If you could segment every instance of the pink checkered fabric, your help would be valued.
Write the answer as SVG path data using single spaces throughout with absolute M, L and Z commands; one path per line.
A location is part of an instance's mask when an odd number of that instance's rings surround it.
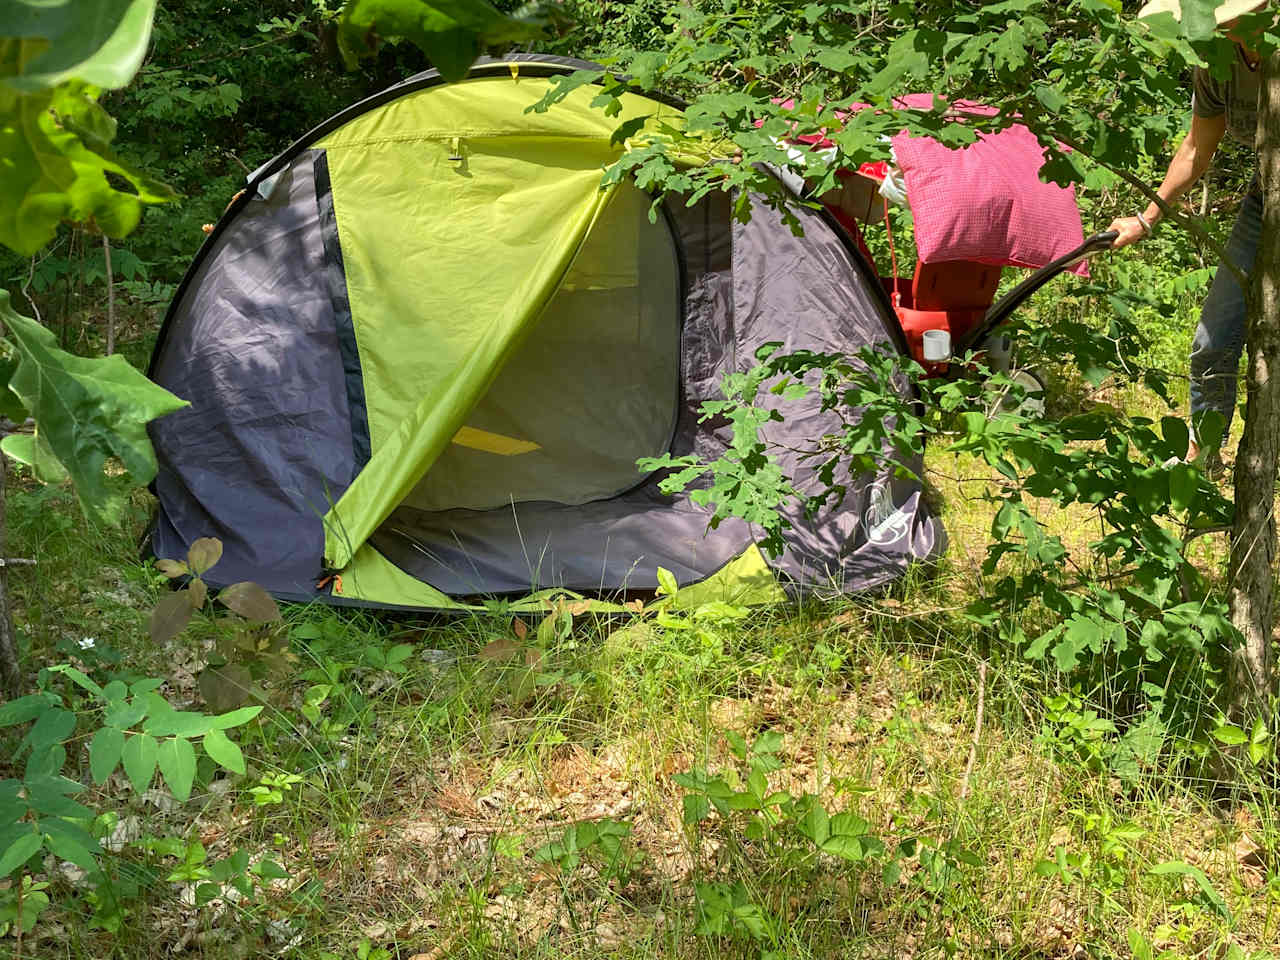
M 903 174 L 913 214 L 918 255 L 921 262 L 965 260 L 987 264 L 1038 269 L 1083 244 L 1083 230 L 1073 189 L 1039 181 L 1039 171 L 1044 162 L 1044 150 L 1027 127 L 1016 125 L 993 135 L 980 135 L 979 141 L 961 149 L 951 149 L 930 138 L 908 136 L 905 131 L 893 138 L 894 151 Z M 934 94 L 913 94 L 894 99 L 899 109 L 932 110 Z M 990 116 L 998 111 L 973 101 L 957 100 L 951 106 L 961 112 Z M 823 135 L 806 135 L 795 139 L 818 149 L 835 145 Z M 869 104 L 855 103 L 835 114 L 840 120 Z M 1089 276 L 1087 262 L 1083 261 L 1071 270 L 1081 276 Z M 774 101 L 787 110 L 794 107 L 794 101 Z
M 978 142 L 955 151 L 931 139 L 900 134 L 892 139 L 896 159 L 903 173 L 914 219 L 916 245 L 921 262 L 968 260 L 995 265 L 1037 269 L 1078 247 L 1083 241 L 1083 231 L 1073 189 L 1039 181 L 1039 170 L 1044 161 L 1044 150 L 1026 127 L 1016 125 L 993 135 L 980 134 Z M 1089 276 L 1086 262 L 1072 268 L 1078 275 Z

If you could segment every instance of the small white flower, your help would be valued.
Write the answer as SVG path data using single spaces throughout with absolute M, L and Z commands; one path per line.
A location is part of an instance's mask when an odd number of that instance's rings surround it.
M 89 650 L 94 648 L 96 644 L 95 638 L 86 636 L 81 639 L 78 643 L 78 646 L 83 650 Z

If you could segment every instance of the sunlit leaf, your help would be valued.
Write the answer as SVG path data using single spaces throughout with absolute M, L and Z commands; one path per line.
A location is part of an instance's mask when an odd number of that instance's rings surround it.
M 460 80 L 485 47 L 497 46 L 506 47 L 535 39 L 541 34 L 543 22 L 540 18 L 512 17 L 501 13 L 483 0 L 350 0 L 344 8 L 339 27 L 339 46 L 348 67 L 353 67 L 360 56 L 373 52 L 372 36 L 404 38 L 422 50 L 447 81 Z
M 62 220 L 90 222 L 107 235 L 119 238 L 128 234 L 138 225 L 144 205 L 174 198 L 173 190 L 121 161 L 108 146 L 114 123 L 97 103 L 97 89 L 73 80 L 52 89 L 29 94 L 16 94 L 0 89 L 0 155 L 6 159 L 0 166 L 0 243 L 25 256 L 33 253 L 52 239 Z M 129 185 L 127 190 L 113 186 L 112 177 Z
M 110 494 L 103 471 L 108 456 L 119 457 L 135 483 L 146 484 L 156 475 L 156 458 L 145 428 L 148 421 L 188 405 L 151 382 L 122 357 L 84 358 L 61 351 L 53 334 L 30 318 L 22 317 L 11 309 L 7 291 L 0 290 L 0 317 L 21 359 L 9 385 L 32 411 L 43 439 L 69 473 L 82 503 L 89 514 L 106 519 L 110 514 Z
M 18 39 L 8 54 L 16 71 L 0 73 L 0 84 L 25 92 L 48 88 L 74 78 L 108 89 L 122 88 L 135 75 L 147 50 L 157 0 L 0 0 L 0 37 Z

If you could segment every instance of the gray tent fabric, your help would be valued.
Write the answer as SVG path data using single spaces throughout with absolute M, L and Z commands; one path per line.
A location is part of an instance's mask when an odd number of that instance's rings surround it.
M 799 210 L 804 235 L 797 238 L 777 213 L 757 203 L 750 221 L 732 226 L 733 332 L 736 357 L 725 364 L 740 371 L 751 368 L 757 351 L 767 343 L 782 341 L 781 352 L 802 350 L 847 354 L 866 344 L 891 344 L 886 311 L 876 295 L 879 291 L 829 224 L 809 210 Z M 783 512 L 792 525 L 786 536 L 786 550 L 775 566 L 799 589 L 868 590 L 901 575 L 912 560 L 934 555 L 946 547 L 942 524 L 924 508 L 917 483 L 891 478 L 888 468 L 877 477 L 836 477 L 850 488 L 844 502 L 811 519 L 795 504 Z M 785 421 L 765 429 L 782 469 L 802 493 L 817 493 L 816 462 L 801 455 L 821 436 L 838 431 L 838 415 L 820 411 L 820 398 L 812 394 L 781 408 Z M 923 471 L 921 462 L 912 465 L 917 476 Z
M 781 341 L 784 349 L 847 353 L 867 343 L 892 344 L 884 305 L 871 278 L 821 216 L 800 209 L 804 236 L 797 237 L 777 212 L 758 202 L 747 224 L 732 221 L 729 198 L 719 194 L 687 208 L 677 199 L 665 205 L 684 259 L 683 411 L 670 449 L 714 460 L 729 448 L 728 428 L 700 422 L 700 402 L 718 397 L 725 374 L 750 371 L 763 344 Z M 525 502 L 485 511 L 426 511 L 407 506 L 396 510 L 373 537 L 372 544 L 400 568 L 450 594 L 504 593 L 558 587 L 575 590 L 654 589 L 659 566 L 672 570 L 681 584 L 702 580 L 754 542 L 753 530 L 735 518 L 708 529 L 709 513 L 684 494 L 670 498 L 658 492 L 656 476 L 625 495 L 575 507 L 549 502 Z M 943 546 L 941 525 L 925 508 L 916 485 L 884 477 L 846 478 L 851 488 L 843 503 L 810 520 L 797 508 L 789 509 L 785 552 L 773 566 L 789 590 L 867 590 L 900 576 L 912 560 L 931 555 Z M 772 425 L 768 437 L 782 451 L 778 461 L 804 492 L 817 482 L 799 452 L 840 425 L 837 413 L 821 411 L 815 396 L 787 405 L 784 423 Z
M 347 393 L 326 267 L 314 176 L 314 152 L 306 151 L 278 176 L 268 199 L 250 197 L 230 230 L 224 231 L 189 283 L 169 322 L 169 333 L 153 364 L 152 378 L 193 406 L 151 423 L 150 430 L 160 466 L 154 486 L 160 508 L 151 546 L 158 557 L 183 557 L 194 538 L 213 536 L 223 540 L 223 558 L 210 575 L 216 584 L 251 579 L 280 594 L 312 593 L 321 569 L 323 534 L 320 519 L 349 483 L 355 468 Z

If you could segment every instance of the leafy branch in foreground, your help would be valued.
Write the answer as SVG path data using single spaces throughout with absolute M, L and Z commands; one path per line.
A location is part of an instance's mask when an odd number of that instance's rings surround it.
M 1238 641 L 1223 600 L 1187 559 L 1187 545 L 1200 533 L 1229 525 L 1232 507 L 1198 464 L 1183 463 L 1189 428 L 1176 416 L 1156 421 L 1104 409 L 1054 422 L 1021 409 L 1022 388 L 1005 374 L 989 372 L 976 356 L 960 363 L 967 373 L 955 379 L 927 378 L 913 361 L 882 349 L 866 348 L 850 358 L 827 354 L 779 354 L 773 345 L 762 351 L 756 369 L 725 378 L 725 400 L 704 403 L 702 416 L 724 418 L 734 425 L 733 442 L 718 461 L 668 457 L 642 461 L 642 468 L 675 470 L 660 481 L 666 493 L 704 484 L 689 495 L 712 510 L 712 525 L 732 515 L 759 525 L 765 550 L 780 554 L 788 505 L 799 503 L 810 513 L 839 503 L 849 492 L 847 478 L 913 470 L 928 438 L 947 443 L 947 451 L 979 457 L 993 469 L 988 497 L 996 505 L 979 596 L 968 604 L 966 616 L 1032 660 L 1044 661 L 1088 684 L 1104 685 L 1148 707 L 1160 723 L 1159 737 L 1203 738 L 1205 717 L 1181 705 L 1199 702 L 1203 690 L 1220 690 L 1226 652 Z M 787 402 L 814 392 L 841 417 L 841 428 L 813 441 L 806 458 L 817 463 L 817 483 L 802 490 L 783 474 L 771 452 L 766 426 L 785 418 Z M 1040 521 L 1040 503 L 1094 515 L 1101 532 L 1081 556 Z M 1206 421 L 1198 428 L 1208 450 L 1221 438 L 1222 424 Z M 1077 343 L 1075 353 L 1098 361 L 1103 351 Z M 993 398 L 1005 396 L 1005 410 Z
M 358 59 L 376 49 L 378 37 L 400 37 L 408 40 L 422 50 L 447 81 L 463 79 L 474 60 L 489 47 L 507 48 L 539 38 L 555 9 L 549 4 L 528 3 L 513 15 L 503 14 L 483 0 L 350 0 L 344 8 L 339 25 L 338 43 L 348 67 L 354 67 Z
M 116 511 L 103 473 L 107 458 L 117 456 L 136 484 L 147 484 L 155 475 L 158 466 L 146 430 L 147 422 L 189 405 L 149 380 L 121 356 L 88 359 L 61 351 L 52 332 L 12 309 L 7 291 L 0 290 L 0 321 L 9 334 L 7 343 L 16 361 L 9 380 L 9 389 L 36 421 L 35 435 L 9 434 L 0 444 L 4 453 L 31 467 L 39 478 L 52 479 L 69 475 L 87 513 L 100 519 L 109 519 Z

